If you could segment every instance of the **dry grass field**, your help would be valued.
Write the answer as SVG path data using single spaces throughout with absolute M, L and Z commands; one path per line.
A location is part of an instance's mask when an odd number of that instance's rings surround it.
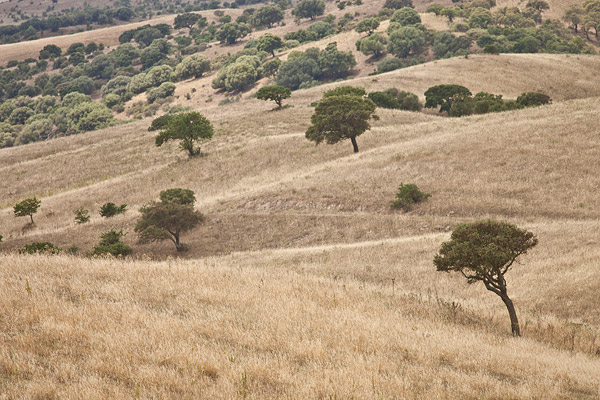
M 176 102 L 202 112 L 215 124 L 216 136 L 203 146 L 204 156 L 190 160 L 172 144 L 156 149 L 149 118 L 94 132 L 0 150 L 0 264 L 0 399 L 180 399 L 600 399 L 600 268 L 600 202 L 598 195 L 600 60 L 597 56 L 505 54 L 442 60 L 371 77 L 362 72 L 351 80 L 294 92 L 281 112 L 247 94 L 235 103 L 221 106 L 202 89 L 213 77 L 178 84 Z M 350 84 L 376 90 L 394 87 L 421 95 L 428 87 L 442 83 L 453 83 L 514 98 L 524 91 L 544 91 L 554 99 L 552 105 L 510 112 L 451 119 L 433 113 L 380 110 L 371 130 L 357 139 L 361 151 L 354 155 L 350 143 L 317 146 L 303 138 L 313 110 L 310 104 L 335 85 Z M 479 285 L 467 285 L 462 277 L 435 272 L 432 257 L 458 224 L 489 217 L 507 220 L 535 232 L 540 243 L 506 278 L 522 324 L 523 338 L 512 338 L 502 301 Z M 182 237 L 191 250 L 177 254 L 170 243 L 138 245 L 133 231 L 141 206 L 172 186 L 193 189 L 207 222 Z M 58 256 L 19 256 L 16 249 L 35 241 L 50 241 L 63 248 L 77 246 L 82 255 L 110 228 L 126 231 L 125 241 L 134 247 L 134 257 L 124 260 Z M 408 214 L 389 209 L 398 184 L 415 183 L 433 196 Z M 43 201 L 34 226 L 12 215 L 12 204 L 34 194 Z M 99 206 L 107 201 L 129 204 L 127 213 L 107 220 L 98 215 Z M 74 224 L 74 211 L 81 206 L 92 211 L 90 224 Z M 350 34 L 340 37 L 340 47 L 353 43 Z M 182 96 L 197 88 L 189 101 Z

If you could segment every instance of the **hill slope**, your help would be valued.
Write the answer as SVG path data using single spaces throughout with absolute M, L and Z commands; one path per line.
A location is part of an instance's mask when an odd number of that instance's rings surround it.
M 156 149 L 146 120 L 85 134 L 0 151 L 0 183 L 3 250 L 12 251 L 31 241 L 49 240 L 65 248 L 75 245 L 85 253 L 108 228 L 123 229 L 139 260 L 97 260 L 69 257 L 24 257 L 13 253 L 0 255 L 1 318 L 0 322 L 0 392 L 13 397 L 158 398 L 493 398 L 598 398 L 600 315 L 597 311 L 599 221 L 596 162 L 599 157 L 597 57 L 545 55 L 501 55 L 451 59 L 345 82 L 373 90 L 395 87 L 420 93 L 434 84 L 451 82 L 512 97 L 524 91 L 545 90 L 556 100 L 550 106 L 456 119 L 426 113 L 380 110 L 371 130 L 359 138 L 360 153 L 354 155 L 348 143 L 315 146 L 303 137 L 313 110 L 310 104 L 337 83 L 294 92 L 285 111 L 267 111 L 272 106 L 248 97 L 223 107 L 194 98 L 189 103 L 213 120 L 218 134 L 203 147 L 206 156 L 190 160 L 173 145 Z M 436 273 L 431 259 L 456 224 L 485 217 L 503 218 L 534 231 L 541 243 L 506 277 L 523 326 L 524 339 L 511 338 L 502 302 L 479 285 L 467 285 L 460 276 Z M 196 191 L 197 208 L 207 216 L 207 223 L 183 237 L 191 251 L 177 254 L 169 243 L 137 246 L 133 232 L 138 208 L 169 187 L 186 187 Z M 433 197 L 409 213 L 391 212 L 389 205 L 400 182 L 415 183 Z M 43 200 L 33 228 L 11 215 L 14 202 L 35 193 Z M 129 212 L 109 220 L 98 217 L 98 206 L 107 201 L 128 204 Z M 75 225 L 74 210 L 82 206 L 93 211 L 91 224 Z M 495 81 L 503 71 L 509 78 Z

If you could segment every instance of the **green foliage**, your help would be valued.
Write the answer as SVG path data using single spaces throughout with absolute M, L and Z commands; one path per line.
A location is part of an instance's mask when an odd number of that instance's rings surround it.
M 126 210 L 127 204 L 123 204 L 119 206 L 112 202 L 107 202 L 101 206 L 99 213 L 102 217 L 108 218 L 116 216 L 116 215 L 124 213 Z
M 394 57 L 389 57 L 391 58 L 386 58 L 381 61 L 378 65 L 376 70 L 380 73 L 389 72 L 398 69 L 403 68 L 406 66 L 403 61 L 398 58 Z
M 284 13 L 278 6 L 272 5 L 268 5 L 261 7 L 255 11 L 250 19 L 251 24 L 255 27 L 261 27 L 265 26 L 270 29 L 273 25 L 282 21 L 284 17 Z
M 277 104 L 277 108 L 281 110 L 283 100 L 289 98 L 291 95 L 291 90 L 285 87 L 277 85 L 263 87 L 257 91 L 257 99 L 262 100 L 269 100 L 273 101 Z
M 454 271 L 459 272 L 466 278 L 468 283 L 482 281 L 487 289 L 500 296 L 507 307 L 510 316 L 513 335 L 520 336 L 520 330 L 513 304 L 507 293 L 505 275 L 520 255 L 525 254 L 539 242 L 532 232 L 521 229 L 510 223 L 491 220 L 485 220 L 472 223 L 459 225 L 452 233 L 450 241 L 443 243 L 438 254 L 434 258 L 433 262 L 436 267 L 437 271 L 448 272 Z
M 300 55 L 295 57 L 288 57 L 288 60 L 281 64 L 276 80 L 277 84 L 288 88 L 292 90 L 296 90 L 304 83 L 313 82 L 321 77 L 321 69 L 316 59 L 305 53 L 300 53 Z
M 465 116 L 473 114 L 474 110 L 474 103 L 473 99 L 470 94 L 455 94 L 451 99 L 451 105 L 448 114 L 452 117 L 458 117 Z
M 551 103 L 551 99 L 549 96 L 542 93 L 534 92 L 527 92 L 522 94 L 518 97 L 516 101 L 520 104 L 525 107 L 532 107 L 536 106 L 545 105 Z
M 426 41 L 424 32 L 421 30 L 412 26 L 406 26 L 395 30 L 390 33 L 388 41 L 388 52 L 400 58 L 404 58 L 412 54 L 417 54 L 423 51 Z
M 19 254 L 35 254 L 54 255 L 59 254 L 61 250 L 60 248 L 49 242 L 33 242 L 35 243 L 28 244 L 19 249 Z
M 383 92 L 371 92 L 368 96 L 378 107 L 394 109 L 399 109 L 409 111 L 419 111 L 423 108 L 417 96 L 409 92 L 399 90 L 394 88 L 390 88 Z
M 370 128 L 368 121 L 372 116 L 375 110 L 376 106 L 372 101 L 367 98 L 355 95 L 339 95 L 337 96 L 324 97 L 317 105 L 314 113 L 311 119 L 311 125 L 306 132 L 306 138 L 318 144 L 325 141 L 329 144 L 333 144 L 345 139 L 351 139 L 354 148 L 354 152 L 358 152 L 358 146 L 356 142 L 356 137 L 360 135 Z
M 364 88 L 343 85 L 327 91 L 323 94 L 323 98 L 331 97 L 336 96 L 345 96 L 345 95 L 362 97 L 366 95 L 366 92 Z
M 412 9 L 413 5 L 412 0 L 386 0 L 383 7 L 385 9 L 399 9 L 407 7 L 411 7 Z
M 380 19 L 376 16 L 369 16 L 371 17 L 366 17 L 361 20 L 356 26 L 355 28 L 356 32 L 360 33 L 367 32 L 369 36 L 370 35 L 378 28 L 380 24 Z
M 262 75 L 263 75 L 267 77 L 271 77 L 275 76 L 278 72 L 282 62 L 277 58 L 275 58 L 271 60 L 262 65 Z
M 130 96 L 130 92 L 127 89 L 132 79 L 130 76 L 119 75 L 114 78 L 110 80 L 104 85 L 102 86 L 101 91 L 104 97 L 109 94 L 113 94 L 117 95 L 120 99 L 126 100 Z
M 326 48 L 319 52 L 317 61 L 323 75 L 336 79 L 345 77 L 356 64 L 356 61 L 351 51 L 346 52 L 337 50 L 337 42 L 332 42 L 327 45 Z
M 391 23 L 397 23 L 402 26 L 406 26 L 413 25 L 421 23 L 421 19 L 419 15 L 413 8 L 409 7 L 404 7 L 395 11 L 390 20 Z
M 283 40 L 278 36 L 270 34 L 266 34 L 260 38 L 257 45 L 257 49 L 260 51 L 264 51 L 268 53 L 271 53 L 274 58 L 275 54 L 275 50 L 279 49 L 283 47 Z
M 425 105 L 426 108 L 434 108 L 440 105 L 440 112 L 444 111 L 449 112 L 452 104 L 452 98 L 456 95 L 466 95 L 470 96 L 471 92 L 465 87 L 458 85 L 447 84 L 445 85 L 439 85 L 429 88 L 425 93 L 426 102 Z
M 231 22 L 223 25 L 220 30 L 216 34 L 216 39 L 223 43 L 230 44 L 234 44 L 237 40 L 247 36 L 251 30 L 248 24 L 242 23 Z
M 396 199 L 391 205 L 392 208 L 397 209 L 401 209 L 405 211 L 410 211 L 415 204 L 425 201 L 427 198 L 431 197 L 431 194 L 425 193 L 419 190 L 416 184 L 405 184 L 401 183 L 396 194 Z
M 173 94 L 177 86 L 171 82 L 163 82 L 159 87 L 149 90 L 146 95 L 148 102 L 152 103 L 159 99 L 163 99 L 173 95 Z
M 77 224 L 81 224 L 86 223 L 90 221 L 90 218 L 89 211 L 81 207 L 75 211 L 75 221 Z
M 467 54 L 467 52 L 472 43 L 472 39 L 467 36 L 456 36 L 449 32 L 436 32 L 433 36 L 432 44 L 434 53 L 437 58 L 442 58 L 451 57 L 462 53 Z
M 255 83 L 259 76 L 259 72 L 260 60 L 258 56 L 241 56 L 232 63 L 221 69 L 213 81 L 212 86 L 215 89 L 223 89 L 227 91 L 245 90 Z
M 193 54 L 183 58 L 180 64 L 178 64 L 175 70 L 175 74 L 180 80 L 184 79 L 193 78 L 199 78 L 206 72 L 210 71 L 211 65 L 210 60 L 206 56 L 199 54 Z
M 200 147 L 195 147 L 195 143 L 212 138 L 214 132 L 212 124 L 203 116 L 197 112 L 191 112 L 176 114 L 162 119 L 157 124 L 150 127 L 149 130 L 160 130 L 155 140 L 156 146 L 160 147 L 169 140 L 179 140 L 181 150 L 187 151 L 189 156 L 192 157 L 200 154 Z
M 489 10 L 484 8 L 477 7 L 470 10 L 470 14 L 468 22 L 470 28 L 481 28 L 485 29 L 493 22 L 491 14 Z
M 374 33 L 367 37 L 359 40 L 357 43 L 358 50 L 362 53 L 367 56 L 372 56 L 376 58 L 380 57 L 385 53 L 387 41 L 385 37 L 378 33 Z
M 103 104 L 94 102 L 86 102 L 84 103 L 80 103 L 69 111 L 67 115 L 68 123 L 67 133 L 75 133 L 96 130 L 114 125 L 115 121 L 112 111 Z
M 53 44 L 51 44 L 44 46 L 44 47 L 40 52 L 39 58 L 41 59 L 45 59 L 59 57 L 62 53 L 62 52 L 61 48 Z
M 161 202 L 152 202 L 144 206 L 140 210 L 141 216 L 136 225 L 135 231 L 138 235 L 140 244 L 166 240 L 170 240 L 175 244 L 177 251 L 182 251 L 187 248 L 180 242 L 180 235 L 194 228 L 199 224 L 203 222 L 204 218 L 200 212 L 194 210 L 195 196 L 191 190 L 178 188 L 166 190 L 160 193 Z
M 30 216 L 31 221 L 32 225 L 34 223 L 33 216 L 38 210 L 41 204 L 41 200 L 39 200 L 34 196 L 33 198 L 29 198 L 25 199 L 18 203 L 13 207 L 13 210 L 15 217 L 19 217 Z
M 91 255 L 94 256 L 103 256 L 110 255 L 116 257 L 124 257 L 131 254 L 132 250 L 130 246 L 121 241 L 122 236 L 124 236 L 123 231 L 117 231 L 113 229 L 102 234 L 100 242 L 95 246 L 93 248 Z
M 18 107 L 13 110 L 8 118 L 8 122 L 13 125 L 20 125 L 24 124 L 27 119 L 31 117 L 35 113 L 28 107 Z
M 187 28 L 191 30 L 201 17 L 199 14 L 191 13 L 185 13 L 176 16 L 174 22 L 174 28 L 177 29 Z
M 313 19 L 317 16 L 323 15 L 325 8 L 325 4 L 323 0 L 301 0 L 293 11 L 292 14 L 297 18 L 308 18 Z

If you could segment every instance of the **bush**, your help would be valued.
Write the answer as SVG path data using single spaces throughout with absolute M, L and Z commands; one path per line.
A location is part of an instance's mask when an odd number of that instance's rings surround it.
M 183 58 L 180 64 L 178 64 L 175 70 L 175 75 L 181 80 L 191 78 L 199 78 L 206 72 L 210 70 L 211 64 L 209 60 L 206 56 L 199 54 L 194 54 Z
M 401 183 L 398 189 L 396 196 L 396 200 L 392 203 L 391 207 L 395 209 L 402 209 L 405 211 L 410 211 L 413 205 L 420 202 L 424 201 L 432 195 L 419 190 L 416 184 L 406 184 Z
M 33 242 L 35 243 L 28 244 L 19 249 L 19 254 L 43 254 L 52 255 L 59 254 L 61 250 L 60 248 L 49 242 Z
M 121 237 L 124 235 L 122 230 L 120 231 L 115 231 L 114 229 L 101 234 L 101 241 L 93 248 L 92 253 L 93 256 L 102 256 L 109 255 L 117 257 L 123 257 L 131 254 L 132 251 L 131 247 L 121 241 Z
M 99 214 L 103 217 L 108 218 L 112 217 L 119 214 L 124 213 L 126 210 L 127 204 L 123 204 L 117 207 L 115 204 L 116 203 L 108 202 L 101 206 Z
M 149 103 L 153 103 L 158 99 L 162 99 L 171 96 L 174 92 L 176 88 L 175 84 L 169 82 L 165 82 L 157 88 L 152 89 L 146 93 L 147 99 Z
M 86 223 L 90 221 L 89 211 L 83 208 L 80 208 L 76 210 L 75 214 L 75 221 L 77 224 L 81 224 Z
M 531 107 L 543 105 L 551 103 L 551 99 L 549 96 L 542 93 L 534 92 L 527 92 L 520 95 L 517 99 L 517 103 L 518 103 L 525 107 Z
M 377 66 L 377 70 L 380 74 L 381 73 L 387 72 L 399 69 L 405 67 L 405 65 L 401 59 L 394 57 L 391 58 L 386 58 L 380 62 Z

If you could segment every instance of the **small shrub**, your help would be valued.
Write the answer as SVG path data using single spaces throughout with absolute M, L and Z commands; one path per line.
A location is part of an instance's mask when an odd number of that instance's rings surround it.
M 75 214 L 75 221 L 77 224 L 81 224 L 86 223 L 90 221 L 89 211 L 83 208 L 80 208 L 76 210 Z
M 122 230 L 120 231 L 115 231 L 114 229 L 101 234 L 101 241 L 93 248 L 92 252 L 92 256 L 100 256 L 111 255 L 117 257 L 123 257 L 131 254 L 132 251 L 131 247 L 121 241 L 121 237 L 124 235 Z
M 115 204 L 116 203 L 108 202 L 101 206 L 99 214 L 103 217 L 108 218 L 125 212 L 126 210 L 127 204 L 123 204 L 117 207 Z
M 33 242 L 35 243 L 28 244 L 23 247 L 19 250 L 19 254 L 48 254 L 50 255 L 59 254 L 61 250 L 60 248 L 49 242 Z
M 395 209 L 402 209 L 405 211 L 410 211 L 413 205 L 420 202 L 424 201 L 432 195 L 419 190 L 416 184 L 406 184 L 401 183 L 398 189 L 396 196 L 396 200 L 392 203 L 391 207 Z
M 527 92 L 520 95 L 517 99 L 517 103 L 518 103 L 525 107 L 533 107 L 547 104 L 551 103 L 551 99 L 549 96 L 542 93 L 531 92 Z

